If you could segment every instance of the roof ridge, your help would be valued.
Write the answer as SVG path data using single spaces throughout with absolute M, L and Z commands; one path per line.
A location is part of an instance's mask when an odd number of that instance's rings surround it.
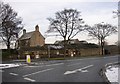
M 33 32 L 28 32 L 21 36 L 20 40 L 22 40 L 31 38 L 31 37 L 35 31 L 31 31 Z
M 31 32 L 26 32 L 26 34 L 29 33 L 36 32 L 34 31 L 29 31 Z

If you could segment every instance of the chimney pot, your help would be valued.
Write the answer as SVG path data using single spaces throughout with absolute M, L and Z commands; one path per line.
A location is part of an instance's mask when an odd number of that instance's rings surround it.
M 39 26 L 37 24 L 35 27 L 36 32 L 37 31 L 39 31 Z
M 26 34 L 26 29 L 23 29 L 23 35 Z

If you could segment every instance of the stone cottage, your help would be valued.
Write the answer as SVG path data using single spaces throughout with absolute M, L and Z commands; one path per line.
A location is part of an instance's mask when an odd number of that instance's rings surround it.
M 29 32 L 27 32 L 27 34 L 25 29 L 23 30 L 23 34 L 18 40 L 18 46 L 19 48 L 26 47 L 31 47 L 40 46 L 44 46 L 45 42 L 45 38 L 43 36 L 39 31 L 39 27 L 37 24 L 35 27 L 35 31 Z
M 39 30 L 39 26 L 37 24 L 35 27 L 35 31 L 30 32 L 26 32 L 25 28 L 24 30 L 23 28 L 23 34 L 18 40 L 16 44 L 17 48 L 19 51 L 19 53 L 22 53 L 22 49 L 23 50 L 30 47 L 37 47 L 37 46 L 41 47 L 45 45 L 45 39 L 42 34 L 41 34 Z

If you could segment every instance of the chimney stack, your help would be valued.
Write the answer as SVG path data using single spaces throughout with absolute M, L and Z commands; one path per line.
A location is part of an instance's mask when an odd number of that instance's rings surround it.
M 23 29 L 23 35 L 26 34 L 26 29 Z
M 39 31 L 39 26 L 37 24 L 35 27 L 35 31 Z

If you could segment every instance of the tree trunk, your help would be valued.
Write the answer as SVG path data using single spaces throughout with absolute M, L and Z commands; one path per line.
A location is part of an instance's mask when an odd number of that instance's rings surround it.
M 66 38 L 64 38 L 64 59 L 66 56 Z
M 101 38 L 101 45 L 102 51 L 102 55 L 104 55 L 104 42 Z
M 102 46 L 102 55 L 104 55 L 104 46 L 102 44 L 101 48 Z
M 8 50 L 10 50 L 10 42 L 8 42 L 7 47 Z
M 7 49 L 9 57 L 11 56 L 10 47 L 10 43 L 11 42 L 7 41 Z
M 118 52 L 120 55 L 120 45 L 118 45 Z

